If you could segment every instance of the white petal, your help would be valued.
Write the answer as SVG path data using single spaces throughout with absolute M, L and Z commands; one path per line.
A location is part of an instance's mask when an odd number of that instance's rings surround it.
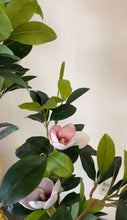
M 76 144 L 80 146 L 79 147 L 80 149 L 86 146 L 89 142 L 90 138 L 85 132 L 81 131 L 77 131 L 75 136 L 74 136 L 73 140 L 76 140 Z
M 67 144 L 67 147 L 70 147 L 76 145 L 76 140 L 73 140 Z
M 56 193 L 58 193 L 61 185 L 60 179 L 59 181 L 58 179 L 54 186 L 52 192 L 51 196 Z
M 58 194 L 56 193 L 52 195 L 45 203 L 43 209 L 47 209 L 54 205 L 57 200 L 58 196 Z
M 62 144 L 58 142 L 59 143 L 52 143 L 52 145 L 53 145 L 55 149 L 62 150 L 66 149 L 67 147 L 68 149 L 67 145 Z
M 34 208 L 35 209 L 40 209 L 44 208 L 45 202 L 39 201 L 29 201 L 30 206 Z
M 58 139 L 54 131 L 51 131 L 51 139 L 52 143 L 59 143 Z

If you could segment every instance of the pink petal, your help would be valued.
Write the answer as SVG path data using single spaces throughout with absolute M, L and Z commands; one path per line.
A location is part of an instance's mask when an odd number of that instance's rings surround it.
M 49 197 L 51 195 L 54 185 L 53 181 L 48 178 L 43 178 L 38 187 L 36 188 L 43 190 L 46 197 Z M 35 199 L 34 200 L 35 202 Z
M 62 139 L 63 139 L 68 143 L 75 135 L 75 129 L 74 125 L 70 123 L 70 124 L 67 125 L 63 127 L 59 130 L 59 137 L 57 138 Z
M 54 132 L 58 138 L 59 131 L 61 128 L 61 126 L 57 125 L 53 125 L 50 130 L 49 132 L 49 136 L 52 141 L 51 134 L 51 132 L 54 131 Z
M 86 146 L 87 145 L 88 145 L 90 138 L 86 133 L 81 131 L 77 131 L 73 139 L 71 140 L 74 141 L 72 140 L 76 140 L 76 144 L 80 146 L 79 147 L 80 149 Z

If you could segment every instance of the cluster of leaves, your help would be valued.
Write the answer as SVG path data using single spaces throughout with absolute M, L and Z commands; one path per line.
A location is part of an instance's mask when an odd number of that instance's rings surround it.
M 0 98 L 4 94 L 10 91 L 14 90 L 18 88 L 28 88 L 28 81 L 36 77 L 34 76 L 23 76 L 29 69 L 25 68 L 16 63 L 20 60 L 29 54 L 32 48 L 32 45 L 37 45 L 52 41 L 56 39 L 56 34 L 52 29 L 42 22 L 34 21 L 30 21 L 34 14 L 38 14 L 43 20 L 43 13 L 37 1 L 38 0 L 19 0 L 21 1 L 14 0 L 8 1 L 10 0 L 0 0 Z
M 27 215 L 26 220 L 31 220 L 48 219 L 55 220 L 59 219 L 68 220 L 96 220 L 107 213 L 102 212 L 103 206 L 112 207 L 117 207 L 116 216 L 116 220 L 122 220 L 126 219 L 127 211 L 126 203 L 127 199 L 127 152 L 124 153 L 124 171 L 123 178 L 119 181 L 116 179 L 120 169 L 122 160 L 120 156 L 115 156 L 115 145 L 111 138 L 106 134 L 102 137 L 98 145 L 97 151 L 89 145 L 81 149 L 77 146 L 73 146 L 62 151 L 56 151 L 50 143 L 48 134 L 49 132 L 48 128 L 50 121 L 54 122 L 56 124 L 60 121 L 66 119 L 71 116 L 76 112 L 76 107 L 71 103 L 88 91 L 88 88 L 80 88 L 74 91 L 73 92 L 69 81 L 64 79 L 64 71 L 65 63 L 63 62 L 61 66 L 60 75 L 58 82 L 58 91 L 57 96 L 48 97 L 48 95 L 41 91 L 30 91 L 32 102 L 24 103 L 19 106 L 22 109 L 33 111 L 37 113 L 28 116 L 28 118 L 43 124 L 45 126 L 47 133 L 47 137 L 41 136 L 37 136 L 28 138 L 25 143 L 16 149 L 16 155 L 19 159 L 6 173 L 1 185 L 0 192 L 0 201 L 3 206 L 8 206 L 8 211 L 15 215 Z M 51 179 L 55 182 L 60 178 L 61 186 L 59 196 L 54 208 L 55 212 L 53 214 L 50 209 L 46 210 L 40 210 L 32 211 L 25 208 L 18 202 L 25 197 L 37 187 L 43 177 L 47 177 Z M 89 195 L 89 199 L 86 199 L 85 194 L 85 187 L 82 178 L 76 177 L 73 173 L 74 168 L 73 164 L 77 161 L 79 157 L 83 168 L 91 180 L 94 181 L 94 185 Z M 97 199 L 92 196 L 98 185 L 110 178 L 112 178 L 109 190 L 108 191 L 102 200 Z M 60 197 L 60 193 L 69 191 L 70 189 L 73 192 L 67 194 L 61 202 Z M 75 130 L 80 131 L 84 128 L 84 124 L 75 124 Z M 77 193 L 72 190 L 79 185 L 80 183 L 80 192 Z M 97 166 L 96 168 L 94 161 L 97 157 Z

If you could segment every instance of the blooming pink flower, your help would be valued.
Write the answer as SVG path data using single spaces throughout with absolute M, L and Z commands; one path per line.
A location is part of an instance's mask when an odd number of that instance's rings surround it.
M 51 207 L 56 202 L 58 197 L 58 193 L 60 186 L 61 185 L 59 180 L 57 180 L 56 184 L 55 182 L 55 186 L 53 182 L 53 181 L 48 178 L 43 178 L 42 180 L 36 189 L 23 199 L 19 202 L 22 205 L 26 208 L 32 210 L 43 209 L 47 209 Z
M 81 131 L 76 131 L 74 125 L 70 123 L 71 124 L 65 125 L 67 126 L 62 127 L 58 125 L 56 125 L 52 126 L 49 132 L 49 135 L 51 143 L 56 149 L 61 150 L 67 149 L 67 148 L 75 145 L 79 145 L 79 148 L 83 148 L 84 147 L 88 144 L 89 140 L 89 137 L 85 132 Z

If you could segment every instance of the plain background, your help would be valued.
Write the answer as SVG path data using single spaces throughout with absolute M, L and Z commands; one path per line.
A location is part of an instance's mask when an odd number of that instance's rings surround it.
M 50 43 L 34 47 L 32 51 L 21 63 L 24 67 L 30 68 L 29 74 L 38 75 L 37 79 L 33 80 L 30 84 L 35 90 L 40 90 L 46 92 L 51 96 L 57 94 L 57 81 L 59 76 L 59 72 L 62 61 L 66 61 L 65 78 L 71 81 L 73 90 L 82 87 L 87 87 L 91 90 L 74 103 L 78 109 L 76 114 L 72 117 L 60 123 L 62 125 L 66 124 L 70 122 L 75 123 L 85 123 L 85 131 L 90 137 L 90 145 L 96 149 L 100 139 L 105 132 L 110 135 L 114 141 L 116 146 L 116 155 L 123 155 L 123 150 L 126 149 L 127 135 L 127 46 L 127 0 L 121 0 L 51 0 L 39 1 L 44 13 L 44 22 L 54 29 L 57 35 L 57 39 Z M 38 123 L 25 118 L 30 112 L 18 109 L 18 105 L 24 102 L 30 101 L 28 93 L 24 90 L 20 90 L 8 94 L 1 99 L 0 121 L 13 123 L 19 126 L 19 130 L 2 140 L 0 144 L 0 155 L 3 151 L 5 154 L 4 173 L 16 160 L 14 153 L 14 149 L 24 143 L 27 138 L 38 135 L 45 135 L 44 128 Z M 80 166 L 79 160 L 76 166 L 76 174 L 84 178 L 86 192 L 88 192 L 93 183 L 89 180 Z M 113 210 L 108 208 L 109 216 L 105 218 L 111 220 L 115 219 Z M 121 177 L 124 171 L 121 169 Z M 34 18 L 40 20 L 39 16 Z

